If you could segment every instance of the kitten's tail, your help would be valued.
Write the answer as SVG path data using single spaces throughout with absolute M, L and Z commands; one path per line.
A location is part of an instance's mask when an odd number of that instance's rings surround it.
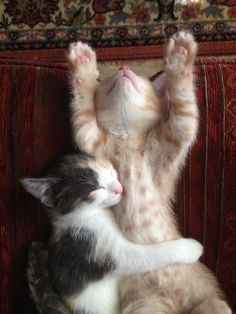
M 34 301 L 37 308 L 40 314 L 72 314 L 69 310 L 63 303 L 59 296 L 54 290 L 50 282 L 48 272 L 48 252 L 44 243 L 40 242 L 33 242 L 29 252 L 28 261 L 27 275 L 29 286 L 31 296 Z

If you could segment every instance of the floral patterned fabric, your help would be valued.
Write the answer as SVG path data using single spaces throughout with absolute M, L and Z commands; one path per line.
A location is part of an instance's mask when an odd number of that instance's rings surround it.
M 79 39 L 87 41 L 94 47 L 108 47 L 141 46 L 146 45 L 150 46 L 162 44 L 165 38 L 178 30 L 190 30 L 200 42 L 230 41 L 236 39 L 236 0 L 79 0 L 3 0 L 0 5 L 0 50 L 12 49 L 60 48 L 67 47 L 68 43 Z

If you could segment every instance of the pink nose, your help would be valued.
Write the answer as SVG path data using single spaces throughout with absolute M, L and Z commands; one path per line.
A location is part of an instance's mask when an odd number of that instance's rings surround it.
M 119 70 L 122 71 L 123 75 L 124 74 L 130 69 L 125 65 L 121 66 Z
M 122 185 L 118 182 L 114 183 L 113 183 L 108 187 L 110 191 L 116 194 L 122 194 L 123 190 L 123 189 Z

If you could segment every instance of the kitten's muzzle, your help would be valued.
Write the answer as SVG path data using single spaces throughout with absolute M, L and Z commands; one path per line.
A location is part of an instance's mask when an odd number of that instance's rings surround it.
M 133 86 L 136 90 L 137 91 L 140 93 L 140 91 L 136 83 L 136 78 L 135 80 L 136 75 L 126 66 L 125 65 L 121 67 L 118 72 L 120 77 L 118 78 L 123 78 L 127 79 L 131 82 Z
M 112 193 L 117 194 L 121 194 L 123 193 L 123 189 L 122 185 L 118 182 L 115 182 L 109 185 L 108 186 L 108 191 L 109 189 Z
M 120 73 L 124 76 L 128 73 L 126 72 L 130 69 L 125 65 L 121 66 L 119 69 Z

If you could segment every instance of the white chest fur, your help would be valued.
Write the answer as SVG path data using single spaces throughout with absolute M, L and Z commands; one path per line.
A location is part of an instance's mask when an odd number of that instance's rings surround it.
M 80 294 L 65 299 L 66 302 L 71 309 L 71 310 L 82 309 L 86 312 L 100 314 L 116 314 L 120 313 L 119 307 L 118 284 L 118 278 L 115 276 L 106 276 L 105 278 L 93 283 L 89 284 L 87 288 Z

